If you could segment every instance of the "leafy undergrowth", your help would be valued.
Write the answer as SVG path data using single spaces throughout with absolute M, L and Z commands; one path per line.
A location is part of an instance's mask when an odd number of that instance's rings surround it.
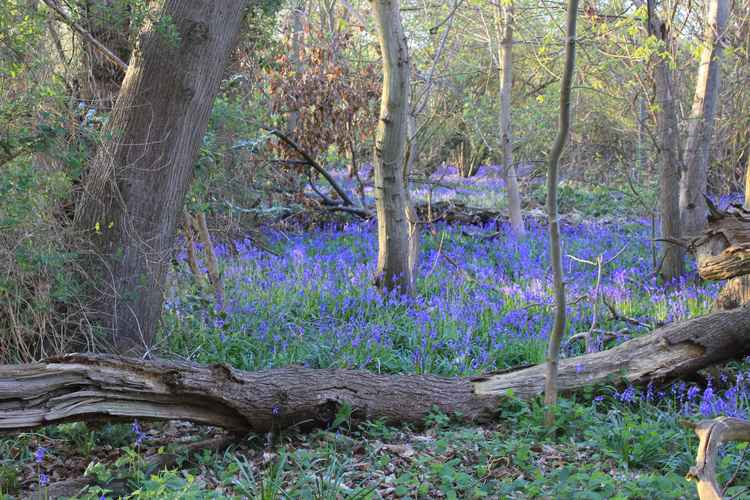
M 543 408 L 537 403 L 511 402 L 492 425 L 468 426 L 452 422 L 448 416 L 435 412 L 420 428 L 387 426 L 377 421 L 353 428 L 343 415 L 334 427 L 309 434 L 285 433 L 275 435 L 239 437 L 229 448 L 216 452 L 208 449 L 188 457 L 183 443 L 215 435 L 217 430 L 182 424 L 120 424 L 91 429 L 82 424 L 68 424 L 2 442 L 3 464 L 0 472 L 2 491 L 25 499 L 34 491 L 43 498 L 47 483 L 85 475 L 98 482 L 84 489 L 76 498 L 249 498 L 253 499 L 298 498 L 330 499 L 345 498 L 661 498 L 695 498 L 695 487 L 683 477 L 692 462 L 697 439 L 681 425 L 671 397 L 655 404 L 645 400 L 646 395 L 626 401 L 614 392 L 612 396 L 590 401 L 563 400 L 558 410 L 556 427 L 547 430 L 542 424 Z M 724 450 L 720 471 L 722 480 L 746 478 L 750 468 L 743 460 L 745 445 L 730 445 Z M 178 460 L 172 467 L 157 469 L 146 465 L 154 455 L 177 453 Z M 733 483 L 726 492 L 730 495 L 748 495 L 747 488 Z
M 693 460 L 697 439 L 679 421 L 721 415 L 746 416 L 750 394 L 748 364 L 739 361 L 696 382 L 640 389 L 595 387 L 561 403 L 555 429 L 547 430 L 541 424 L 543 412 L 538 402 L 505 404 L 497 420 L 481 426 L 467 426 L 435 413 L 420 427 L 391 427 L 378 422 L 352 427 L 344 408 L 330 428 L 308 435 L 289 432 L 276 435 L 238 437 L 230 448 L 187 456 L 185 442 L 216 436 L 220 431 L 179 423 L 131 423 L 94 427 L 74 423 L 0 440 L 0 497 L 25 498 L 35 492 L 44 497 L 49 484 L 84 476 L 96 479 L 80 498 L 562 498 L 695 498 L 695 487 L 683 478 Z M 246 371 L 299 363 L 311 367 L 353 367 L 385 373 L 428 373 L 463 376 L 542 361 L 550 324 L 552 299 L 545 227 L 530 221 L 528 235 L 520 240 L 509 235 L 505 225 L 452 227 L 436 225 L 423 232 L 417 299 L 380 295 L 372 285 L 376 247 L 375 229 L 368 223 L 325 228 L 312 233 L 270 235 L 268 243 L 281 255 L 272 255 L 246 239 L 217 247 L 226 291 L 224 304 L 218 304 L 205 283 L 198 284 L 180 255 L 172 277 L 160 347 L 162 356 L 177 356 L 203 363 L 226 362 Z M 666 286 L 655 281 L 649 227 L 636 222 L 628 225 L 600 224 L 563 225 L 564 259 L 570 308 L 568 335 L 590 330 L 616 334 L 605 342 L 596 336 L 589 349 L 605 349 L 662 324 L 708 313 L 719 286 L 698 283 L 692 276 Z M 728 445 L 722 456 L 722 480 L 735 476 L 729 494 L 749 496 L 743 445 Z M 150 467 L 155 455 L 179 455 L 167 467 Z M 582 353 L 584 346 L 578 343 L 565 346 L 566 357 Z M 595 262 L 603 261 L 600 278 Z

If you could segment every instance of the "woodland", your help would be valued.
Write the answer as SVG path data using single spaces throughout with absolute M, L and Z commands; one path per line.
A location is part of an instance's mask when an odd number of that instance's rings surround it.
M 750 145 L 750 0 L 0 0 L 0 499 L 303 499 L 750 498 Z

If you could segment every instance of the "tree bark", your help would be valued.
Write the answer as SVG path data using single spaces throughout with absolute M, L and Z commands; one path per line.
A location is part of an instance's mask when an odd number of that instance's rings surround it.
M 404 171 L 406 160 L 406 146 L 409 106 L 410 64 L 407 44 L 401 23 L 398 0 L 373 0 L 372 5 L 382 54 L 384 79 L 381 100 L 380 114 L 375 143 L 375 195 L 378 224 L 378 237 L 379 247 L 377 271 L 378 285 L 385 290 L 395 290 L 407 295 L 414 295 L 414 278 L 411 264 L 416 261 L 410 257 L 413 253 L 410 223 L 410 202 Z
M 547 425 L 553 425 L 554 414 L 551 407 L 556 405 L 558 389 L 558 368 L 561 344 L 566 322 L 566 309 L 561 249 L 557 195 L 559 162 L 568 136 L 570 125 L 570 108 L 572 82 L 575 66 L 577 9 L 579 0 L 568 0 L 567 15 L 565 62 L 561 85 L 560 96 L 559 126 L 557 135 L 549 156 L 549 164 L 547 176 L 547 205 L 549 229 L 550 257 L 554 283 L 555 311 L 553 328 L 550 333 L 546 361 L 545 404 L 548 408 L 544 418 Z
M 513 76 L 512 57 L 514 13 L 512 0 L 508 2 L 499 2 L 497 9 L 501 12 L 497 12 L 498 20 L 502 13 L 502 38 L 499 47 L 499 60 L 501 64 L 500 85 L 500 120 L 501 140 L 503 155 L 503 175 L 506 186 L 512 232 L 519 236 L 525 234 L 525 229 L 521 211 L 521 202 L 517 176 L 513 156 L 512 120 L 511 114 L 512 104 L 511 100 Z
M 709 0 L 701 59 L 698 71 L 685 151 L 685 166 L 680 185 L 680 204 L 682 232 L 688 235 L 697 234 L 705 227 L 707 207 L 703 197 L 707 190 L 707 180 L 715 117 L 719 99 L 720 91 L 722 53 L 729 10 L 729 0 Z
M 184 197 L 193 175 L 193 165 L 206 129 L 214 97 L 218 90 L 224 66 L 239 31 L 245 0 L 166 0 L 157 17 L 170 20 L 179 36 L 178 40 L 165 36 L 150 22 L 144 26 L 105 132 L 105 140 L 92 163 L 76 212 L 76 223 L 93 241 L 98 258 L 91 261 L 97 272 L 96 294 L 101 298 L 96 305 L 99 324 L 110 333 L 114 349 L 119 352 L 142 352 L 150 347 L 161 315 L 164 279 L 174 248 L 176 221 L 182 210 Z
M 116 419 L 180 419 L 242 431 L 266 432 L 293 426 L 317 426 L 330 424 L 341 405 L 348 405 L 353 411 L 353 420 L 383 419 L 389 422 L 419 422 L 436 407 L 447 413 L 459 413 L 467 420 L 482 420 L 494 415 L 512 391 L 514 397 L 529 399 L 541 395 L 545 387 L 546 365 L 470 378 L 446 378 L 431 376 L 377 374 L 365 371 L 337 369 L 311 369 L 296 367 L 244 372 L 223 365 L 203 366 L 171 361 L 149 361 L 105 355 L 71 355 L 36 364 L 18 365 L 0 365 L 0 430 L 17 431 L 73 420 Z M 596 384 L 658 384 L 689 375 L 702 368 L 750 353 L 750 308 L 741 308 L 669 325 L 644 336 L 626 342 L 610 350 L 561 360 L 557 385 L 564 393 Z
M 653 67 L 657 101 L 658 105 L 657 118 L 660 140 L 661 169 L 659 187 L 659 205 L 661 220 L 661 238 L 667 240 L 679 240 L 681 234 L 679 204 L 679 184 L 682 171 L 679 144 L 679 134 L 671 72 L 668 59 L 660 52 L 653 57 Z M 661 261 L 660 276 L 666 281 L 670 281 L 683 274 L 684 250 L 679 246 L 667 243 L 663 247 Z M 667 25 L 659 19 L 656 10 L 656 0 L 648 0 L 648 33 L 664 43 L 663 51 L 669 50 L 669 33 Z

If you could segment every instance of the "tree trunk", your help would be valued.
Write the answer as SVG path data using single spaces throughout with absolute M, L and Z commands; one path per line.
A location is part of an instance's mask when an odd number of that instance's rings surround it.
M 205 132 L 213 101 L 218 89 L 224 67 L 239 30 L 245 0 L 166 0 L 158 16 L 172 24 L 180 39 L 169 37 L 151 23 L 144 26 L 105 132 L 107 138 L 98 151 L 84 184 L 80 202 L 76 208 L 76 221 L 80 229 L 90 236 L 98 256 L 90 261 L 96 270 L 96 284 L 98 323 L 110 333 L 115 350 L 122 353 L 147 351 L 152 343 L 161 315 L 165 274 L 174 250 L 176 219 L 182 212 L 183 200 L 193 175 L 193 165 Z
M 508 2 L 502 2 L 498 4 L 498 19 L 502 13 L 502 37 L 499 49 L 499 60 L 501 64 L 500 87 L 500 121 L 501 139 L 503 154 L 503 175 L 506 187 L 512 231 L 517 235 L 525 235 L 525 229 L 521 211 L 521 202 L 516 171 L 513 161 L 513 140 L 512 136 L 511 101 L 513 74 L 512 63 L 513 27 L 514 19 L 512 0 Z
M 545 417 L 546 425 L 552 425 L 554 417 L 551 406 L 556 405 L 558 388 L 558 367 L 561 341 L 564 334 L 566 319 L 566 309 L 562 262 L 557 195 L 559 162 L 567 139 L 570 126 L 570 107 L 572 82 L 575 66 L 576 38 L 576 29 L 578 0 L 568 0 L 565 62 L 561 85 L 559 120 L 558 132 L 550 153 L 547 180 L 547 203 L 550 249 L 550 257 L 554 280 L 555 310 L 553 329 L 550 334 L 546 362 L 545 403 L 548 407 Z
M 511 392 L 515 398 L 528 399 L 541 395 L 545 387 L 545 364 L 514 371 L 463 379 L 410 375 L 386 375 L 356 370 L 291 367 L 244 373 L 224 365 L 203 366 L 171 361 L 151 361 L 103 355 L 69 355 L 42 363 L 23 365 L 0 365 L 0 429 L 18 431 L 71 420 L 139 418 L 186 420 L 238 430 L 264 432 L 295 426 L 309 427 L 330 424 L 341 406 L 348 405 L 353 411 L 354 420 L 383 419 L 389 422 L 419 422 L 436 407 L 447 413 L 460 413 L 464 419 L 482 420 L 495 414 Z M 750 308 L 717 313 L 664 327 L 644 336 L 626 342 L 610 350 L 564 359 L 560 362 L 558 388 L 567 393 L 596 384 L 658 384 L 689 375 L 700 369 L 750 353 L 750 337 L 747 332 L 750 321 Z
M 644 175 L 645 171 L 647 155 L 645 145 L 645 124 L 647 119 L 646 108 L 646 98 L 642 95 L 638 95 L 637 100 L 638 112 L 637 135 L 637 141 L 635 155 L 635 170 L 632 175 L 634 183 L 638 183 L 640 176 Z
M 709 0 L 707 10 L 708 10 L 704 34 L 704 40 L 691 113 L 685 152 L 685 170 L 681 178 L 680 191 L 680 203 L 682 232 L 687 235 L 698 234 L 706 224 L 706 205 L 703 197 L 707 190 L 707 179 L 716 111 L 720 95 L 721 63 L 727 21 L 729 13 L 729 0 Z
M 292 5 L 292 10 L 290 24 L 290 53 L 289 57 L 297 74 L 301 76 L 303 70 L 300 56 L 302 48 L 304 35 L 303 30 L 303 22 L 306 10 L 306 6 L 304 1 L 299 1 Z M 297 109 L 293 109 L 287 116 L 287 122 L 286 133 L 289 137 L 294 138 L 300 114 Z
M 214 292 L 215 299 L 221 310 L 224 310 L 224 291 L 223 284 L 219 270 L 218 261 L 215 254 L 214 247 L 207 224 L 206 216 L 204 212 L 200 212 L 193 218 L 194 226 L 202 244 L 205 258 L 207 273 Z
M 679 204 L 679 184 L 682 171 L 679 144 L 679 133 L 674 98 L 674 90 L 669 62 L 658 52 L 653 59 L 653 67 L 657 101 L 658 105 L 657 118 L 660 140 L 661 170 L 659 188 L 659 201 L 661 221 L 661 238 L 667 240 L 679 240 L 681 234 Z M 664 243 L 660 274 L 665 281 L 670 281 L 683 274 L 684 250 L 676 245 Z M 654 36 L 663 42 L 662 50 L 669 51 L 669 35 L 667 25 L 659 20 L 655 7 L 656 0 L 648 0 L 648 31 L 650 36 Z
M 401 293 L 409 295 L 414 294 L 414 279 L 410 256 L 412 247 L 409 214 L 410 203 L 404 172 L 406 157 L 407 126 L 409 107 L 409 80 L 410 64 L 407 44 L 401 24 L 398 0 L 375 0 L 372 5 L 382 54 L 384 78 L 379 121 L 376 134 L 375 149 L 375 192 L 379 248 L 377 272 L 379 286 L 385 290 L 397 290 Z

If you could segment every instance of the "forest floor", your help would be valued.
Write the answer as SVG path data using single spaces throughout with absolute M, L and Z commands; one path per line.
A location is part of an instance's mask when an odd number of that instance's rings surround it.
M 389 426 L 379 421 L 353 427 L 344 408 L 327 429 L 305 434 L 294 432 L 238 437 L 230 447 L 218 450 L 206 448 L 188 457 L 185 442 L 221 435 L 219 430 L 182 423 L 134 422 L 98 425 L 71 423 L 0 439 L 0 499 L 49 496 L 53 483 L 86 476 L 93 482 L 77 498 L 340 498 L 695 498 L 695 486 L 683 478 L 693 461 L 697 440 L 679 421 L 721 415 L 746 416 L 750 405 L 750 363 L 738 360 L 693 382 L 680 381 L 666 387 L 632 388 L 595 387 L 561 401 L 554 429 L 542 426 L 543 409 L 538 401 L 508 405 L 492 425 L 468 426 L 437 412 L 419 426 Z M 381 295 L 371 286 L 377 251 L 373 222 L 334 224 L 312 232 L 268 232 L 268 242 L 280 255 L 260 249 L 249 239 L 217 246 L 227 295 L 222 305 L 192 277 L 182 255 L 172 276 L 160 345 L 161 355 L 208 363 L 225 362 L 246 371 L 295 364 L 313 367 L 353 367 L 384 373 L 430 373 L 448 376 L 465 376 L 542 361 L 551 320 L 552 298 L 545 226 L 530 219 L 525 239 L 510 236 L 506 226 L 450 226 L 437 223 L 423 230 L 417 299 Z M 666 287 L 655 280 L 649 220 L 633 218 L 628 222 L 603 215 L 593 222 L 567 223 L 562 227 L 569 308 L 568 336 L 593 329 L 615 335 L 596 336 L 589 349 L 605 349 L 662 324 L 708 313 L 720 286 L 697 282 L 693 274 Z M 750 499 L 745 444 L 730 444 L 722 456 L 720 479 L 733 481 L 726 494 Z M 156 455 L 178 454 L 177 462 L 167 467 L 149 466 Z M 565 356 L 581 353 L 585 347 L 580 342 L 565 346 Z M 593 212 L 605 194 L 579 205 Z

